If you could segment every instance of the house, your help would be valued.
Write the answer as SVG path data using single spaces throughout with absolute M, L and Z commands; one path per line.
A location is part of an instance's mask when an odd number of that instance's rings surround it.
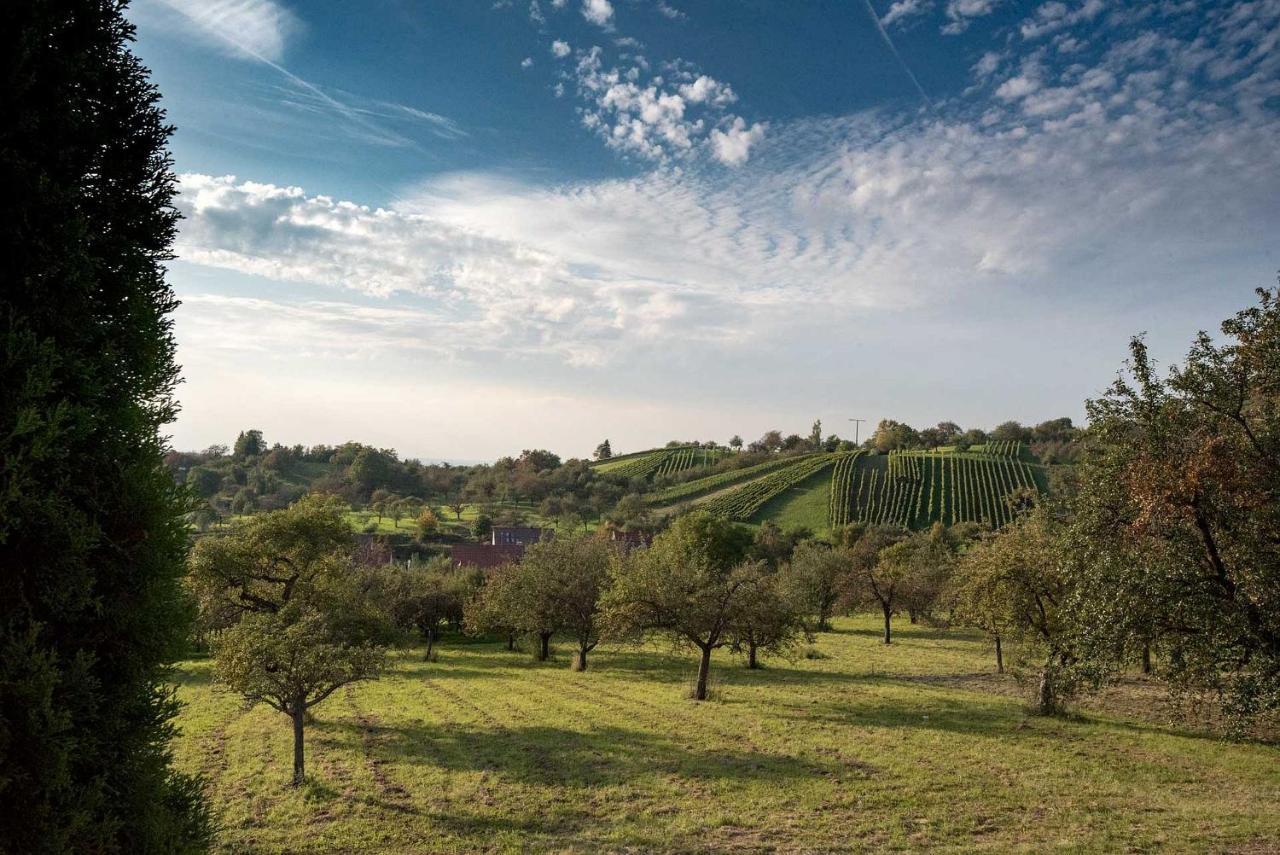
M 496 546 L 520 544 L 525 545 L 538 542 L 542 540 L 551 538 L 553 532 L 549 529 L 517 526 L 494 526 L 491 532 L 491 544 Z
M 505 544 L 481 543 L 465 543 L 451 546 L 451 559 L 454 567 L 470 567 L 482 569 L 489 569 L 508 563 L 517 563 L 523 555 L 525 547 L 523 543 Z
M 637 547 L 648 547 L 652 540 L 652 536 L 644 532 L 638 531 L 625 531 L 617 529 L 610 529 L 610 542 L 617 544 L 624 552 L 628 552 Z

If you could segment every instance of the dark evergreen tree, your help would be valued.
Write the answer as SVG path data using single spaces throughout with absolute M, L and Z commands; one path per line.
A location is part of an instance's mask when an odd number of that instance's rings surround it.
M 162 275 L 175 231 L 174 186 L 166 144 L 170 132 L 145 69 L 127 48 L 133 34 L 120 2 L 105 0 L 9 0 L 0 11 L 0 274 L 0 642 L 0 852 L 180 852 L 201 849 L 209 834 L 209 821 L 195 782 L 172 771 L 167 744 L 176 703 L 164 684 L 165 666 L 179 652 L 190 620 L 180 581 L 187 544 L 184 494 L 163 469 L 160 427 L 174 418 L 176 373 L 170 315 L 177 302 Z

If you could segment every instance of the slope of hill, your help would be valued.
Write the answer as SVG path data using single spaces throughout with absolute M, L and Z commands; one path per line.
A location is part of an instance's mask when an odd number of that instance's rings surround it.
M 632 478 L 653 479 L 679 475 L 695 470 L 709 468 L 730 453 L 720 449 L 690 446 L 674 446 L 613 457 L 593 463 L 592 468 L 599 473 Z
M 1024 444 L 993 443 L 964 450 L 905 451 L 882 455 L 862 451 L 804 454 L 782 457 L 753 466 L 692 480 L 649 493 L 648 504 L 659 508 L 685 502 L 728 518 L 755 524 L 770 520 L 784 527 L 804 526 L 819 532 L 854 522 L 900 525 L 917 531 L 940 521 L 948 525 L 967 521 L 999 528 L 1013 518 L 1009 497 L 1020 491 L 1047 492 L 1044 469 Z M 631 460 L 647 460 L 643 453 Z

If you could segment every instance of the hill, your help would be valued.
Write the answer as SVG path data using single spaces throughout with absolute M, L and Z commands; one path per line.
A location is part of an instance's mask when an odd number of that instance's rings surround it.
M 965 522 L 998 527 L 1008 522 L 1014 513 L 1009 498 L 1022 491 L 1047 493 L 1045 466 L 1021 443 L 991 443 L 960 450 L 950 446 L 929 451 L 903 451 L 882 455 L 862 451 L 819 452 L 777 457 L 756 465 L 696 478 L 650 492 L 645 499 L 655 508 L 669 509 L 690 504 L 727 518 L 755 524 L 770 520 L 784 527 L 804 526 L 819 532 L 854 522 L 893 524 L 920 531 L 938 521 L 948 525 Z M 643 452 L 632 460 L 645 459 Z

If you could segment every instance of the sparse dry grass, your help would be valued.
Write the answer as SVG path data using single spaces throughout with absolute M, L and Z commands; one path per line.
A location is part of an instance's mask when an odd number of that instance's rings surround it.
M 597 651 L 586 673 L 571 672 L 567 648 L 553 663 L 539 664 L 494 644 L 446 641 L 437 663 L 423 663 L 420 650 L 401 651 L 385 678 L 340 692 L 320 707 L 308 734 L 309 785 L 290 789 L 290 732 L 285 717 L 262 706 L 250 708 L 211 685 L 208 661 L 187 662 L 181 669 L 180 694 L 188 702 L 175 751 L 183 768 L 205 772 L 222 827 L 218 843 L 222 852 L 623 852 L 1040 851 L 1280 852 L 1280 749 L 1272 745 L 1231 743 L 1157 724 L 1106 711 L 1145 692 L 1143 687 L 1093 701 L 1075 716 L 1055 720 L 1029 716 L 1009 679 L 990 674 L 991 658 L 981 641 L 970 635 L 902 625 L 891 649 L 878 644 L 874 618 L 843 620 L 815 645 L 826 657 L 775 662 L 755 673 L 725 655 L 716 659 L 717 701 L 690 702 L 683 691 L 695 661 L 664 649 Z

